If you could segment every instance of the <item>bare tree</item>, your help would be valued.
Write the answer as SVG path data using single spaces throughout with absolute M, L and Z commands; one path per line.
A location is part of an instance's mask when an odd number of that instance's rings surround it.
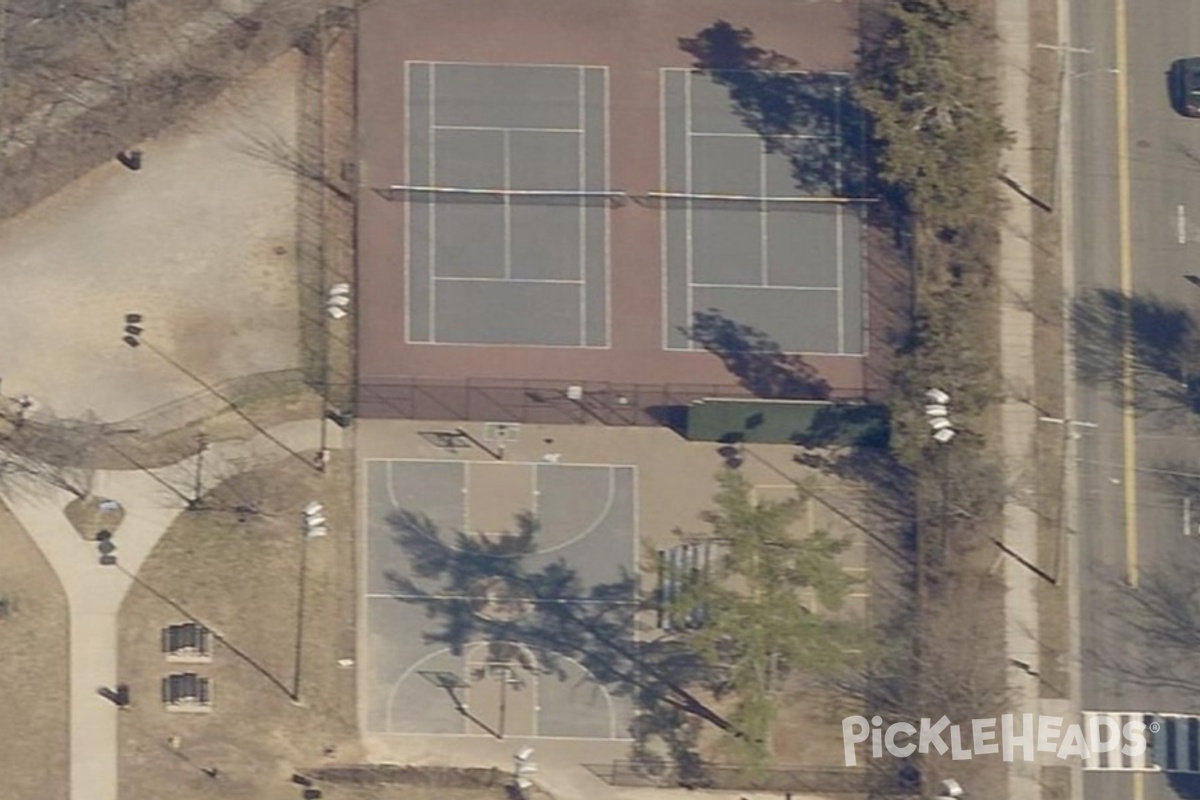
M 24 416 L 24 408 L 0 415 L 0 480 L 7 488 L 25 491 L 35 490 L 37 486 L 48 486 L 64 490 L 81 499 L 89 496 L 92 486 L 93 471 L 89 463 L 91 456 L 102 437 L 102 426 L 95 419 L 67 420 L 52 418 L 29 419 Z

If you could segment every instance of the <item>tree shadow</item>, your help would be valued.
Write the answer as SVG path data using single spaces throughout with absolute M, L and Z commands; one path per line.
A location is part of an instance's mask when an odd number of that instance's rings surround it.
M 781 153 L 790 160 L 795 187 L 808 196 L 863 198 L 867 189 L 867 143 L 866 118 L 853 97 L 847 76 L 802 71 L 796 59 L 755 45 L 753 31 L 720 19 L 691 38 L 679 38 L 679 48 L 695 58 L 694 66 L 728 91 L 733 112 L 742 123 L 761 137 L 768 153 Z
M 609 692 L 629 699 L 639 713 L 630 731 L 641 745 L 634 752 L 649 753 L 648 740 L 656 738 L 663 740 L 672 759 L 690 759 L 694 743 L 681 734 L 680 719 L 690 714 L 736 736 L 734 726 L 693 693 L 693 687 L 706 685 L 714 679 L 712 671 L 680 642 L 663 639 L 638 642 L 634 635 L 637 613 L 655 601 L 639 597 L 637 576 L 624 571 L 615 582 L 589 585 L 563 558 L 531 564 L 537 552 L 541 523 L 530 511 L 516 515 L 514 531 L 484 537 L 461 531 L 444 532 L 427 515 L 399 509 L 387 517 L 393 541 L 408 556 L 411 576 L 392 570 L 385 575 L 393 590 L 405 603 L 418 603 L 436 624 L 422 635 L 427 644 L 444 646 L 460 656 L 470 644 L 487 643 L 491 660 L 506 662 L 523 657 L 525 668 L 567 680 L 571 661 L 583 667 Z
M 1080 294 L 1073 303 L 1072 318 L 1076 342 L 1076 358 L 1080 379 L 1095 386 L 1108 386 L 1120 394 L 1131 388 L 1134 398 L 1134 407 L 1138 412 L 1163 416 L 1165 422 L 1179 422 L 1182 415 L 1200 413 L 1200 328 L 1191 310 L 1181 303 L 1148 295 L 1126 296 L 1116 289 L 1095 289 Z M 1126 366 L 1126 350 L 1130 356 Z
M 1167 780 L 1173 793 L 1181 800 L 1200 800 L 1200 775 L 1174 772 L 1167 773 Z
M 828 400 L 832 393 L 831 387 L 815 368 L 798 355 L 785 353 L 777 342 L 760 329 L 731 319 L 719 309 L 712 308 L 694 313 L 692 326 L 679 328 L 689 339 L 720 359 L 727 370 L 738 379 L 742 386 L 759 398 L 775 398 L 821 400 Z
M 1141 571 L 1138 588 L 1133 589 L 1118 575 L 1098 575 L 1099 585 L 1105 589 L 1104 613 L 1099 622 L 1104 634 L 1085 656 L 1102 676 L 1123 687 L 1135 687 L 1141 690 L 1193 694 L 1200 691 L 1200 667 L 1195 656 L 1200 652 L 1200 588 L 1194 579 L 1200 564 L 1200 556 L 1183 551 L 1174 554 L 1169 564 Z

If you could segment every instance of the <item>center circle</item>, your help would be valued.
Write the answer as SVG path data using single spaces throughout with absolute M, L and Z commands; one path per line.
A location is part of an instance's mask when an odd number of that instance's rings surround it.
M 505 623 L 512 622 L 528 614 L 533 607 L 529 592 L 517 582 L 507 577 L 497 576 L 480 579 L 476 582 L 471 603 L 473 613 L 482 619 L 494 622 Z

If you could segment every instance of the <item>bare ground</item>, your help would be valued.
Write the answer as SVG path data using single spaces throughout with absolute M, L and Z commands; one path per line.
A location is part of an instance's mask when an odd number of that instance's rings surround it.
M 244 153 L 248 133 L 269 129 L 290 142 L 296 123 L 295 88 L 301 59 L 295 53 L 252 74 L 193 117 L 145 143 L 144 169 L 134 174 L 113 163 L 100 167 L 24 214 L 0 225 L 0 277 L 22 288 L 0 300 L 0 326 L 11 339 L 23 343 L 0 354 L 0 370 L 7 394 L 30 394 L 61 416 L 79 416 L 91 410 L 104 420 L 120 419 L 203 388 L 179 366 L 211 385 L 237 375 L 298 366 L 295 246 L 295 177 L 279 173 Z M 133 350 L 121 345 L 121 327 L 125 312 L 144 314 L 145 340 L 177 362 L 176 368 L 146 347 Z

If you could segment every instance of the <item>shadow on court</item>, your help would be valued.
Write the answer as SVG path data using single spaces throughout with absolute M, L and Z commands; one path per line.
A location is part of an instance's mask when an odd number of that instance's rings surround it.
M 642 609 L 635 574 L 624 574 L 617 582 L 587 585 L 562 558 L 532 569 L 528 559 L 537 553 L 541 524 L 531 512 L 516 514 L 514 530 L 502 535 L 476 536 L 461 532 L 445 533 L 425 514 L 400 510 L 387 517 L 393 543 L 411 560 L 411 574 L 438 581 L 436 595 L 393 569 L 386 576 L 400 602 L 421 606 L 432 623 L 423 634 L 426 644 L 447 647 L 457 656 L 487 641 L 487 660 L 494 663 L 517 662 L 522 669 L 545 676 L 540 682 L 569 701 L 563 708 L 573 714 L 588 713 L 577 701 L 583 691 L 580 666 L 610 694 L 636 706 L 643 714 L 620 721 L 636 743 L 650 736 L 663 737 L 677 759 L 687 759 L 692 746 L 681 720 L 698 717 L 727 730 L 732 725 L 690 691 L 693 686 L 710 684 L 715 678 L 696 656 L 675 642 L 637 642 L 634 637 L 635 614 Z M 513 656 L 514 644 L 521 655 Z
M 760 398 L 818 400 L 830 399 L 831 387 L 815 368 L 799 355 L 784 353 L 779 344 L 758 328 L 729 318 L 717 308 L 694 312 L 692 326 L 680 329 L 689 339 L 720 359 L 726 368 L 748 390 Z
M 854 99 L 847 76 L 801 72 L 797 61 L 785 55 L 755 46 L 753 32 L 720 20 L 689 38 L 679 38 L 679 48 L 695 58 L 694 68 L 707 72 L 714 82 L 728 90 L 734 115 L 763 139 L 767 151 L 781 153 L 790 159 L 796 187 L 808 195 L 861 198 L 867 196 L 867 144 L 866 117 Z

